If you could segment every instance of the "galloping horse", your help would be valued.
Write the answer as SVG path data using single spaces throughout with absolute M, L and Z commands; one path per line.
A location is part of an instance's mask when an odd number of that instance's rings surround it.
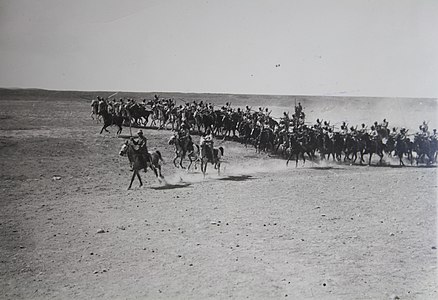
M 212 146 L 205 144 L 201 146 L 201 170 L 205 178 L 205 176 L 208 162 L 212 163 L 214 165 L 214 169 L 218 169 L 218 175 L 220 175 L 220 172 L 221 158 L 224 154 L 224 148 L 222 147 L 217 148 L 213 148 L 213 154 L 210 147 Z
M 161 178 L 164 178 L 161 172 L 161 166 L 160 161 L 163 161 L 160 151 L 157 151 L 150 153 L 150 160 L 145 162 L 143 158 L 142 153 L 137 150 L 134 145 L 127 140 L 122 146 L 119 154 L 122 156 L 127 155 L 130 162 L 132 166 L 133 172 L 130 184 L 128 190 L 131 188 L 133 182 L 136 174 L 140 183 L 140 188 L 143 184 L 139 172 L 142 169 L 147 169 L 148 167 L 153 170 L 155 174 L 159 181 L 161 181 Z
M 396 139 L 394 149 L 395 147 L 395 155 L 399 157 L 399 162 L 400 166 L 404 166 L 403 160 L 402 159 L 404 154 L 406 154 L 412 166 L 413 159 L 412 158 L 412 150 L 410 146 L 410 142 L 409 138 L 407 138 L 403 139 L 400 135 Z
M 174 135 L 169 139 L 168 144 L 171 145 L 173 144 L 175 147 L 175 155 L 176 155 L 173 161 L 175 167 L 179 167 L 176 163 L 176 159 L 180 158 L 180 162 L 179 164 L 181 168 L 185 169 L 185 168 L 182 164 L 182 162 L 186 155 L 189 159 L 190 163 L 187 169 L 188 170 L 189 170 L 193 162 L 195 162 L 195 170 L 196 168 L 196 163 L 199 159 L 199 146 L 194 144 L 192 140 L 188 138 L 187 137 L 188 141 L 182 141 L 178 139 L 177 135 Z
M 364 134 L 362 137 L 362 142 L 366 143 L 365 144 L 365 148 L 364 152 L 361 152 L 361 165 L 362 163 L 364 154 L 370 154 L 369 158 L 368 165 L 371 165 L 371 161 L 373 153 L 379 156 L 380 156 L 379 164 L 381 165 L 383 162 L 383 145 L 381 140 L 372 139 L 369 135 L 370 134 Z
M 290 145 L 289 149 L 290 153 L 286 163 L 286 167 L 291 159 L 295 154 L 296 167 L 297 167 L 300 154 L 303 160 L 303 167 L 305 163 L 305 153 L 308 153 L 309 157 L 312 158 L 311 154 L 308 151 L 303 144 L 299 143 L 296 136 L 294 134 L 290 134 L 292 135 L 289 135 L 289 145 Z
M 415 135 L 414 140 L 413 147 L 415 152 L 417 152 L 416 164 L 417 166 L 419 162 L 424 162 L 428 165 L 429 165 L 434 162 L 436 153 L 437 151 L 437 143 L 435 142 L 432 143 L 430 140 L 420 135 Z
M 100 113 L 101 117 L 102 116 L 104 123 L 104 124 L 100 132 L 101 135 L 104 129 L 107 132 L 109 132 L 106 128 L 110 126 L 115 125 L 119 128 L 116 134 L 119 135 L 122 131 L 122 126 L 124 118 L 124 117 L 116 115 L 117 114 L 109 114 L 106 110 L 102 110 Z

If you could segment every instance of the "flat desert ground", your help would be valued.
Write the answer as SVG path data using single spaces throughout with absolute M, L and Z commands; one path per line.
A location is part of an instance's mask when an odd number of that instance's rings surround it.
M 298 168 L 266 153 L 257 154 L 254 149 L 232 141 L 215 141 L 225 148 L 222 174 L 218 176 L 210 166 L 205 180 L 199 171 L 187 172 L 172 166 L 173 148 L 166 142 L 173 132 L 166 130 L 144 129 L 151 149 L 159 149 L 164 157 L 163 173 L 167 183 L 159 183 L 151 172 L 141 174 L 145 184 L 140 189 L 136 180 L 132 190 L 127 190 L 131 174 L 127 158 L 118 155 L 124 139 L 115 136 L 116 128 L 110 128 L 111 133 L 99 134 L 101 126 L 90 119 L 90 98 L 95 95 L 108 95 L 112 93 L 62 92 L 31 90 L 1 90 L 0 95 L 0 298 L 9 299 L 292 299 L 437 299 L 437 167 L 412 166 L 396 167 L 398 161 L 385 157 L 385 166 L 362 166 L 328 162 L 299 164 Z M 387 118 L 392 126 L 407 126 L 413 133 L 424 119 L 436 127 L 437 101 L 428 99 L 359 99 L 324 97 L 300 97 L 309 121 L 315 121 L 317 117 L 337 123 L 346 120 L 353 125 Z M 269 106 L 278 117 L 283 110 L 293 111 L 294 98 L 277 96 L 194 94 L 161 94 L 176 99 L 211 101 L 218 105 L 231 101 L 233 106 Z M 122 135 L 129 135 L 129 128 L 124 127 Z M 151 98 L 154 94 L 140 94 Z

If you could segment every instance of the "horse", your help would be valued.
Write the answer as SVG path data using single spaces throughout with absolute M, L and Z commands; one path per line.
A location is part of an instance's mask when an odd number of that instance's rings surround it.
M 256 151 L 260 154 L 261 150 L 266 151 L 275 149 L 274 148 L 274 138 L 275 138 L 273 130 L 270 128 L 263 128 L 260 133 L 256 140 Z
M 91 106 L 92 110 L 90 115 L 93 120 L 96 120 L 96 124 L 100 122 L 99 115 L 99 101 L 95 99 L 93 99 L 91 103 Z M 96 116 L 96 119 L 95 118 Z
M 383 152 L 383 145 L 381 141 L 381 140 L 370 139 L 370 135 L 366 134 L 362 136 L 362 140 L 365 144 L 365 151 L 361 153 L 361 164 L 362 162 L 364 153 L 365 154 L 369 154 L 369 160 L 368 165 L 371 165 L 371 160 L 372 156 L 374 153 L 380 156 L 379 164 L 382 164 L 384 155 Z
M 437 150 L 436 147 L 436 143 L 430 143 L 432 142 L 428 139 L 420 135 L 415 135 L 414 140 L 413 146 L 414 150 L 417 154 L 416 163 L 417 166 L 419 162 L 423 162 L 426 158 L 427 156 L 426 164 L 429 165 L 434 162 L 435 158 L 435 154 Z
M 194 144 L 190 137 L 187 141 L 182 141 L 178 139 L 177 135 L 174 135 L 169 139 L 168 144 L 170 145 L 174 145 L 175 147 L 175 157 L 173 161 L 175 167 L 179 167 L 176 163 L 176 159 L 180 158 L 180 162 L 179 164 L 182 169 L 186 169 L 185 168 L 182 164 L 182 162 L 186 155 L 189 159 L 190 162 L 188 167 L 187 170 L 189 170 L 194 161 L 195 163 L 195 170 L 196 168 L 196 162 L 199 161 L 199 155 L 200 151 L 199 146 Z
M 151 110 L 147 110 L 145 107 L 138 104 L 135 104 L 128 108 L 128 111 L 131 118 L 135 124 L 142 125 L 146 126 L 149 120 L 149 116 L 153 113 Z
M 124 117 L 114 114 L 110 114 L 106 111 L 108 110 L 102 110 L 100 113 L 101 117 L 102 116 L 104 123 L 104 124 L 100 132 L 101 135 L 104 129 L 107 132 L 109 132 L 106 128 L 110 126 L 115 125 L 119 128 L 116 134 L 119 135 L 122 131 L 122 126 L 124 118 Z
M 201 145 L 201 170 L 205 178 L 205 176 L 208 162 L 212 163 L 214 165 L 214 169 L 218 169 L 218 175 L 220 175 L 220 172 L 221 158 L 224 154 L 224 148 L 222 147 L 217 148 L 213 148 L 213 151 L 211 151 L 211 146 L 207 144 L 203 144 L 205 145 Z
M 136 175 L 138 178 L 140 183 L 140 187 L 143 185 L 139 171 L 142 169 L 145 169 L 145 172 L 148 167 L 154 171 L 155 175 L 160 182 L 164 177 L 161 173 L 161 166 L 160 161 L 163 161 L 160 151 L 156 151 L 148 154 L 150 159 L 147 161 L 145 161 L 141 152 L 137 150 L 135 146 L 127 140 L 122 146 L 120 150 L 119 155 L 123 156 L 127 155 L 130 163 L 132 167 L 133 172 L 130 184 L 128 190 L 131 188 Z
M 344 162 L 348 159 L 349 161 L 353 160 L 353 163 L 355 163 L 357 159 L 358 155 L 357 154 L 358 152 L 362 154 L 364 145 L 355 136 L 347 135 L 345 141 L 345 146 L 344 151 L 345 153 Z M 363 159 L 361 154 L 360 160 L 361 158 L 361 164 L 363 163 Z M 352 155 L 350 159 L 350 154 Z
M 305 145 L 307 143 L 300 143 L 297 138 L 294 134 L 290 134 L 289 138 L 290 150 L 289 156 L 287 160 L 286 165 L 287 166 L 293 155 L 295 155 L 296 165 L 297 168 L 300 153 L 303 159 L 303 167 L 304 165 L 306 160 L 305 159 L 305 153 L 307 153 L 308 154 L 310 159 L 312 159 L 312 155 L 309 149 L 307 149 Z
M 404 164 L 402 160 L 403 155 L 406 154 L 407 154 L 409 160 L 412 166 L 412 151 L 409 146 L 410 139 L 404 139 L 400 136 L 397 136 L 395 143 L 395 156 L 396 154 L 399 158 L 399 162 L 400 166 L 404 166 Z
M 247 121 L 242 121 L 240 124 L 238 129 L 239 133 L 239 139 L 241 143 L 244 143 L 245 147 L 246 148 L 249 141 L 250 141 L 252 129 L 251 128 L 251 124 Z

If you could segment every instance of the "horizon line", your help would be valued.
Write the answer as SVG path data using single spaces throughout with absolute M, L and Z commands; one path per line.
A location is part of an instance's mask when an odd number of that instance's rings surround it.
M 290 97 L 325 97 L 348 98 L 368 98 L 391 99 L 419 99 L 438 100 L 438 97 L 420 97 L 398 96 L 369 96 L 361 95 L 363 96 L 343 94 L 342 95 L 330 94 L 324 94 L 320 95 L 314 94 L 268 94 L 246 93 L 218 92 L 212 92 L 174 91 L 140 91 L 136 90 L 132 91 L 122 90 L 89 90 L 57 89 L 51 89 L 35 87 L 1 87 L 0 85 L 0 90 L 30 90 L 58 92 L 79 92 L 102 93 L 106 92 L 119 93 L 145 93 L 149 94 L 153 93 L 180 94 L 196 94 L 219 95 L 228 95 L 267 96 Z

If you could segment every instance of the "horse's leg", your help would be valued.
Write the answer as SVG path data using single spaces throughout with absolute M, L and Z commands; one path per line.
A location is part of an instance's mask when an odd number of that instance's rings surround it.
M 305 164 L 305 153 L 303 150 L 302 154 L 303 162 L 303 168 Z
M 204 159 L 201 159 L 201 170 L 203 174 L 204 178 L 205 177 L 207 165 L 207 162 L 204 162 Z
M 368 165 L 371 165 L 371 160 L 373 152 L 368 153 L 370 154 L 369 158 L 369 162 Z
M 288 165 L 288 164 L 292 157 L 292 151 L 291 151 L 287 160 L 286 165 L 287 167 Z
M 180 159 L 180 163 L 179 163 L 181 168 L 184 169 L 185 169 L 185 168 L 182 163 L 183 161 L 184 156 L 185 158 L 185 154 L 184 151 L 181 155 Z
M 136 175 L 137 173 L 138 175 L 138 171 L 136 170 L 134 170 L 132 176 L 129 187 L 128 186 L 128 190 L 131 189 L 132 185 L 133 182 Z
M 164 177 L 161 172 L 161 165 L 158 165 L 157 167 L 159 175 L 160 178 L 164 178 Z
M 178 159 L 178 154 L 176 154 L 175 158 L 173 160 L 174 166 L 177 167 L 179 166 L 176 164 L 177 157 Z
M 141 179 L 140 172 L 137 171 L 137 176 L 139 180 L 140 184 L 139 186 L 140 188 L 143 184 Z
M 220 175 L 220 161 L 218 161 L 217 164 L 218 175 Z
M 189 171 L 191 166 L 193 162 L 192 157 L 191 159 L 191 154 L 189 154 L 188 157 L 189 161 L 189 165 L 188 166 L 187 171 Z
M 153 170 L 156 177 L 159 178 L 159 175 L 156 167 L 152 165 L 151 166 L 152 171 Z

